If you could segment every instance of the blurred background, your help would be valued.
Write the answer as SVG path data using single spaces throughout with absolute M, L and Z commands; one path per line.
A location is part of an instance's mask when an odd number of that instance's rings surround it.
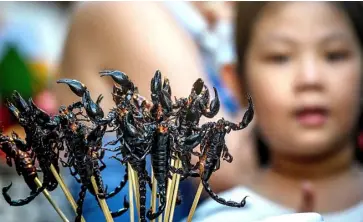
M 239 106 L 221 79 L 220 72 L 231 70 L 234 61 L 232 19 L 233 21 L 232 2 L 180 2 L 136 3 L 127 2 L 117 3 L 121 11 L 124 9 L 130 11 L 129 19 L 119 19 L 124 21 L 115 21 L 115 11 L 111 5 L 104 4 L 96 9 L 91 3 L 73 2 L 0 2 L 0 122 L 7 134 L 15 130 L 23 139 L 25 135 L 22 129 L 8 111 L 4 104 L 5 99 L 10 96 L 13 90 L 17 90 L 26 99 L 32 97 L 39 106 L 49 113 L 56 114 L 60 105 L 73 103 L 77 98 L 69 91 L 68 87 L 57 86 L 55 81 L 62 77 L 78 79 L 86 84 L 94 97 L 99 93 L 105 94 L 103 105 L 107 111 L 112 105 L 111 94 L 112 80 L 101 79 L 106 83 L 99 82 L 98 71 L 104 68 L 114 68 L 126 72 L 135 81 L 143 95 L 148 94 L 149 82 L 141 79 L 151 79 L 156 69 L 160 69 L 175 84 L 180 81 L 186 83 L 175 87 L 174 95 L 185 96 L 189 94 L 192 84 L 197 78 L 202 77 L 208 85 L 217 87 L 226 114 L 234 117 L 239 110 Z M 19 221 L 50 222 L 57 216 L 44 197 L 40 196 L 25 207 L 11 207 L 0 197 L 0 221 Z M 6 186 L 12 181 L 14 185 L 10 192 L 13 198 L 23 198 L 29 194 L 29 190 L 14 170 L 5 164 L 3 153 L 1 152 L 2 157 L 0 186 Z M 174 219 L 176 222 L 187 215 L 196 189 L 191 181 L 181 183 L 183 204 L 177 208 Z M 110 191 L 117 186 L 122 177 L 123 169 L 115 162 L 106 163 L 108 167 L 103 176 Z M 86 221 L 103 221 L 103 216 L 92 196 L 87 195 L 83 210 Z M 69 218 L 74 218 L 73 213 L 59 188 L 51 193 Z M 75 197 L 78 197 L 79 185 L 68 175 L 68 171 L 63 174 Z M 233 186 L 235 182 L 229 184 L 215 179 L 214 187 L 216 191 L 222 191 Z M 109 202 L 111 210 L 122 206 L 121 202 L 124 194 Z M 153 28 L 146 30 L 145 13 L 154 18 Z M 171 36 L 164 40 L 147 36 L 151 29 L 163 36 Z M 127 221 L 130 215 L 126 214 L 114 221 Z M 132 45 L 134 48 L 124 48 L 123 44 Z M 157 50 L 161 55 L 149 56 Z M 226 168 L 226 172 L 234 174 Z M 125 50 L 129 55 L 123 55 Z M 121 175 L 115 178 L 116 173 Z
M 4 104 L 4 99 L 10 96 L 13 90 L 17 90 L 26 98 L 32 97 L 39 106 L 48 112 L 57 113 L 57 107 L 54 94 L 51 90 L 51 83 L 54 82 L 54 75 L 61 53 L 66 34 L 69 17 L 72 4 L 65 2 L 0 2 L 0 123 L 4 128 L 5 132 L 8 133 L 15 130 L 24 139 L 24 133 L 21 127 L 16 124 L 16 120 L 11 116 Z M 51 218 L 59 217 L 50 206 L 44 196 L 39 196 L 34 202 L 24 207 L 11 207 L 0 197 L 0 215 L 1 221 L 40 221 L 44 222 L 55 221 Z M 10 193 L 13 198 L 24 198 L 28 196 L 30 192 L 28 187 L 25 184 L 22 177 L 17 175 L 15 169 L 7 166 L 2 152 L 1 151 L 0 178 L 0 187 L 8 186 L 12 181 L 13 185 Z M 65 202 L 62 191 L 57 189 L 52 196 L 65 212 L 69 215 L 69 204 Z

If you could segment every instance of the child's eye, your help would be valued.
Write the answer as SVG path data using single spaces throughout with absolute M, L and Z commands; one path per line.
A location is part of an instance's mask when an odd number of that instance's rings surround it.
M 267 56 L 267 61 L 271 63 L 282 64 L 287 63 L 289 60 L 290 59 L 289 56 L 281 54 L 275 54 L 277 55 L 273 55 Z
M 347 59 L 349 57 L 349 53 L 348 52 L 344 52 L 342 51 L 340 52 L 328 52 L 325 56 L 327 61 L 330 62 L 337 62 Z

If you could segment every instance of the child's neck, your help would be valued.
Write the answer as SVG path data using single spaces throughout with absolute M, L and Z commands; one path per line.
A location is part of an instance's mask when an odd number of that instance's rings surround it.
M 354 161 L 354 145 L 348 145 L 345 147 L 329 154 L 325 154 L 323 158 L 317 158 L 314 160 L 300 160 L 289 157 L 285 157 L 281 155 L 276 154 L 272 154 L 270 170 L 274 173 L 291 180 L 319 180 L 333 176 L 334 177 L 348 172 L 352 168 Z
M 360 190 L 363 184 L 361 168 L 354 163 L 354 147 L 351 145 L 339 150 L 339 152 L 334 153 L 319 161 L 301 162 L 278 156 L 273 156 L 273 160 L 270 168 L 264 170 L 257 174 L 251 185 L 253 189 L 262 195 L 276 202 L 288 207 L 295 208 L 301 200 L 301 186 L 303 181 L 310 181 L 314 187 L 313 189 L 317 199 L 315 211 L 322 212 L 331 212 L 346 209 L 354 205 L 363 198 L 363 192 Z

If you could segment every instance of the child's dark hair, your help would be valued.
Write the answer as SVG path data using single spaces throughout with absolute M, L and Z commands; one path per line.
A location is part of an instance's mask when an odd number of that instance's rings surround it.
M 235 38 L 237 59 L 237 73 L 240 84 L 244 86 L 243 88 L 246 89 L 243 73 L 244 73 L 244 67 L 245 55 L 250 39 L 251 32 L 255 21 L 256 21 L 260 11 L 268 2 L 249 2 L 244 1 L 238 2 L 236 8 L 237 12 L 235 30 Z M 360 43 L 361 48 L 363 51 L 363 4 L 360 2 L 330 2 L 335 4 L 346 13 L 350 20 Z M 262 139 L 261 135 L 256 128 L 256 134 L 255 132 L 256 140 L 257 154 L 260 167 L 266 166 L 269 162 L 270 157 L 268 148 Z M 359 120 L 358 128 L 356 132 L 357 143 L 355 153 L 356 159 L 363 165 L 363 150 L 358 145 L 358 136 L 360 132 L 363 132 L 363 113 L 361 113 Z

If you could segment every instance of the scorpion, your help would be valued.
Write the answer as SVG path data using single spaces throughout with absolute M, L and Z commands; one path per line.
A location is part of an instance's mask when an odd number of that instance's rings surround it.
M 145 222 L 146 220 L 145 216 L 146 212 L 146 183 L 148 183 L 151 190 L 151 180 L 146 169 L 146 161 L 145 157 L 149 152 L 151 148 L 151 142 L 153 138 L 152 130 L 153 125 L 144 126 L 145 129 L 143 129 L 136 124 L 131 113 L 129 111 L 126 115 L 126 130 L 128 133 L 129 137 L 121 142 L 121 146 L 120 148 L 123 158 L 122 160 L 113 155 L 113 158 L 119 161 L 124 164 L 129 163 L 133 169 L 137 172 L 139 185 L 140 221 Z M 125 146 L 131 147 L 135 148 L 133 152 L 130 152 L 130 148 L 125 148 Z M 127 171 L 127 164 L 126 169 Z
M 29 151 L 31 150 L 35 153 L 33 163 L 37 159 L 39 164 L 40 170 L 43 174 L 43 183 L 48 191 L 54 191 L 58 185 L 58 182 L 50 170 L 51 163 L 59 174 L 59 167 L 58 163 L 59 155 L 59 151 L 62 147 L 58 144 L 59 134 L 57 130 L 57 124 L 52 120 L 50 116 L 36 105 L 30 97 L 28 104 L 23 98 L 22 98 L 18 92 L 14 91 L 12 98 L 14 103 L 12 103 L 7 99 L 6 104 L 11 112 L 17 119 L 19 123 L 24 129 L 26 134 L 24 151 Z
M 120 146 L 115 149 L 111 149 L 111 151 L 121 151 L 111 158 L 113 158 L 119 161 L 124 165 L 126 165 L 126 170 L 123 181 L 122 181 L 115 191 L 120 191 L 125 185 L 128 178 L 128 168 L 126 163 L 129 163 L 133 169 L 137 172 L 139 184 L 140 204 L 140 221 L 146 221 L 145 215 L 146 213 L 146 183 L 148 182 L 150 189 L 151 187 L 151 180 L 146 169 L 146 156 L 149 152 L 151 148 L 151 144 L 153 133 L 152 125 L 144 125 L 143 130 L 140 124 L 145 122 L 147 118 L 151 117 L 148 112 L 147 101 L 139 96 L 135 88 L 134 84 L 130 83 L 127 76 L 123 73 L 115 71 L 111 72 L 102 71 L 103 76 L 107 75 L 112 77 L 121 87 L 129 89 L 126 91 L 115 90 L 117 94 L 114 93 L 114 100 L 117 106 L 109 113 L 108 118 L 113 120 L 114 124 L 117 125 L 117 139 L 106 144 L 107 145 L 111 144 L 115 145 L 120 141 Z M 128 97 L 124 95 L 125 91 L 129 92 Z M 121 154 L 123 158 L 121 159 L 116 156 Z
M 17 172 L 19 176 L 22 175 L 26 184 L 27 184 L 31 191 L 30 195 L 26 198 L 18 200 L 11 200 L 11 197 L 7 193 L 11 187 L 12 183 L 7 187 L 3 187 L 2 192 L 5 199 L 8 204 L 12 206 L 21 206 L 25 205 L 29 203 L 42 192 L 46 188 L 43 186 L 39 188 L 35 182 L 35 178 L 37 178 L 37 172 L 36 168 L 34 164 L 33 157 L 34 153 L 30 152 L 22 151 L 26 147 L 25 142 L 21 140 L 15 132 L 12 132 L 12 136 L 10 137 L 3 135 L 2 129 L 0 129 L 0 148 L 6 155 L 6 162 L 8 166 L 12 167 L 12 160 L 14 160 L 15 167 Z
M 201 151 L 202 153 L 199 161 L 196 165 L 199 169 L 201 180 L 204 187 L 208 194 L 216 201 L 221 204 L 228 206 L 240 208 L 245 206 L 247 196 L 239 203 L 232 201 L 227 201 L 220 197 L 212 191 L 208 182 L 209 179 L 214 171 L 217 171 L 220 167 L 220 159 L 221 157 L 229 163 L 233 161 L 232 155 L 228 152 L 228 148 L 225 144 L 225 138 L 226 134 L 231 132 L 231 130 L 238 131 L 236 130 L 241 130 L 248 126 L 252 120 L 254 115 L 254 111 L 253 107 L 252 98 L 248 95 L 248 101 L 249 105 L 243 117 L 242 121 L 238 124 L 233 123 L 225 120 L 223 118 L 218 120 L 217 122 L 211 122 L 203 124 L 200 128 L 200 133 L 189 136 L 186 141 L 192 148 L 196 146 L 200 143 L 201 145 Z
M 202 114 L 208 118 L 212 118 L 219 112 L 220 104 L 217 90 L 214 88 L 215 94 L 215 98 L 208 107 L 209 99 L 209 93 L 208 89 L 205 85 L 203 80 L 199 78 L 194 83 L 190 94 L 188 98 L 175 99 L 175 103 L 173 107 L 179 109 L 176 113 L 177 119 L 176 124 L 178 128 L 178 134 L 177 144 L 178 156 L 182 161 L 182 165 L 185 172 L 189 172 L 194 167 L 191 163 L 191 154 L 200 155 L 192 150 L 186 148 L 189 147 L 184 145 L 184 139 L 190 136 L 195 133 L 194 127 L 198 125 Z M 181 179 L 185 179 L 185 174 Z M 207 108 L 211 109 L 208 113 Z
M 105 167 L 105 165 L 99 166 L 98 162 L 102 157 L 103 154 L 91 149 L 88 144 L 90 140 L 94 140 L 93 136 L 98 134 L 93 132 L 99 129 L 95 128 L 90 133 L 84 124 L 77 122 L 74 114 L 67 108 L 63 106 L 60 109 L 60 113 L 58 117 L 59 122 L 62 124 L 62 129 L 65 135 L 65 143 L 68 148 L 69 156 L 67 163 L 63 163 L 63 166 L 70 168 L 71 175 L 75 178 L 77 182 L 82 184 L 77 203 L 77 215 L 75 221 L 80 221 L 83 207 L 83 204 L 87 190 L 93 195 L 96 196 L 94 189 L 91 182 L 91 177 L 94 176 L 99 190 L 99 194 L 106 196 L 105 191 L 100 173 Z M 127 211 L 129 205 L 125 196 L 124 201 L 124 208 L 119 209 L 117 212 L 111 212 L 112 217 L 116 217 L 121 215 Z M 73 172 L 71 168 L 75 169 Z M 79 178 L 76 178 L 78 174 Z

